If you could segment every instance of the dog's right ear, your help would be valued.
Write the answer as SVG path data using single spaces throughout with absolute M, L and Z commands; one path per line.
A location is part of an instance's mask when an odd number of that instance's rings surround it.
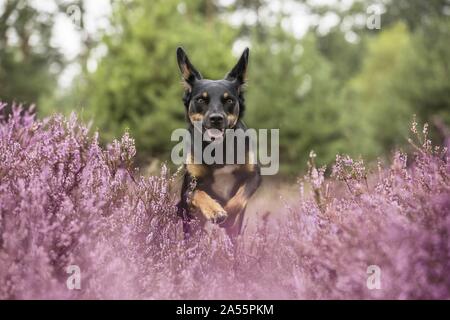
M 196 80 L 198 80 L 203 79 L 201 75 L 190 62 L 185 51 L 180 47 L 178 47 L 176 53 L 177 51 L 177 60 L 179 68 L 182 74 L 183 82 L 187 90 L 191 90 Z

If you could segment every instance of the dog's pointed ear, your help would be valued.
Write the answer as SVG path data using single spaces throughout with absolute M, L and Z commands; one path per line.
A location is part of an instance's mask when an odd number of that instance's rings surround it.
M 247 48 L 246 47 L 237 63 L 233 68 L 225 77 L 226 80 L 236 82 L 240 86 L 244 84 L 246 80 L 246 76 L 248 63 L 249 55 L 249 48 Z
M 177 60 L 179 68 L 182 74 L 183 82 L 185 85 L 187 89 L 192 89 L 192 87 L 196 80 L 198 80 L 203 79 L 201 75 L 190 62 L 186 53 L 181 47 L 178 47 L 176 52 L 177 54 Z

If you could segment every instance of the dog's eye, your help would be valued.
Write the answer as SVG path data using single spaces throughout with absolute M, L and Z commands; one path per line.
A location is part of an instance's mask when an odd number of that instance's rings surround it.
M 226 104 L 230 105 L 234 103 L 234 100 L 232 99 L 227 99 L 226 102 Z
M 205 99 L 201 98 L 197 98 L 196 101 L 198 104 L 203 104 L 207 101 Z

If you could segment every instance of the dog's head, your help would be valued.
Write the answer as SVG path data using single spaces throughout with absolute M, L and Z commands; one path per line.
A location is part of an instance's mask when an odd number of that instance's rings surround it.
M 215 80 L 203 79 L 200 73 L 195 68 L 189 60 L 184 50 L 180 46 L 177 50 L 177 60 L 182 75 L 185 92 L 183 100 L 190 123 L 197 122 L 202 122 L 202 129 L 210 138 L 215 139 L 222 137 L 226 129 L 231 129 L 235 127 L 238 121 L 242 116 L 245 109 L 243 91 L 243 86 L 245 83 L 246 72 L 248 63 L 249 49 L 245 49 L 239 60 L 232 70 L 221 80 Z

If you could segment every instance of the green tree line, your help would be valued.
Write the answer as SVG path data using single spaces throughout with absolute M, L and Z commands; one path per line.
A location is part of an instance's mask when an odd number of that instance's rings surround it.
M 169 142 L 172 130 L 185 126 L 184 108 L 181 102 L 182 89 L 175 57 L 175 47 L 182 45 L 205 77 L 222 78 L 236 60 L 231 50 L 242 42 L 250 46 L 246 122 L 251 128 L 280 128 L 280 155 L 281 173 L 285 175 L 299 174 L 305 167 L 310 149 L 316 151 L 319 164 L 331 163 L 338 152 L 372 159 L 390 152 L 394 147 L 405 143 L 413 113 L 422 121 L 431 122 L 437 117 L 450 126 L 450 81 L 449 77 L 450 37 L 449 3 L 444 0 L 420 1 L 356 0 L 346 7 L 338 0 L 334 4 L 316 5 L 306 1 L 289 1 L 304 7 L 315 19 L 306 34 L 300 37 L 283 27 L 290 12 L 274 12 L 268 17 L 271 6 L 268 0 L 236 0 L 226 5 L 210 0 L 179 1 L 175 0 L 131 0 L 114 2 L 110 29 L 97 44 L 107 47 L 107 54 L 100 59 L 94 72 L 85 71 L 75 80 L 73 91 L 61 100 L 47 100 L 42 108 L 49 112 L 81 109 L 74 101 L 83 101 L 83 117 L 93 120 L 105 142 L 129 130 L 136 139 L 139 162 L 145 165 L 156 159 L 167 160 L 174 143 Z M 29 73 L 31 82 L 15 80 L 25 69 L 11 70 L 11 55 L 17 55 L 21 48 L 3 44 L 9 53 L 0 52 L 0 95 L 2 99 L 36 100 L 53 86 L 54 79 L 42 80 L 50 69 L 38 70 L 39 64 Z M 374 5 L 381 9 L 380 29 L 369 29 L 365 23 L 373 12 L 366 9 Z M 230 14 L 250 13 L 253 18 L 231 23 Z M 324 32 L 320 26 L 331 14 L 338 22 Z M 49 66 L 54 61 L 44 61 L 42 65 Z M 29 96 L 24 86 L 32 88 Z M 443 138 L 435 131 L 435 139 Z

